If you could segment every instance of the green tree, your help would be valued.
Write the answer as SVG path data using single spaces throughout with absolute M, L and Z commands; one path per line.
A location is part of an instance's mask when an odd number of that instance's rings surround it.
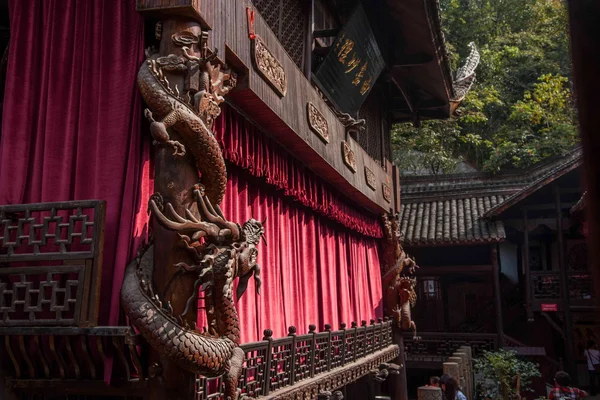
M 482 376 L 483 380 L 478 383 L 478 394 L 481 399 L 500 400 L 511 400 L 516 398 L 521 394 L 516 391 L 517 379 L 519 382 L 520 391 L 532 391 L 529 387 L 533 378 L 540 377 L 539 365 L 531 362 L 519 359 L 514 351 L 509 351 L 499 350 L 494 352 L 485 351 L 482 357 L 475 361 L 475 371 Z
M 420 130 L 399 126 L 393 132 L 403 138 L 410 133 L 412 140 L 392 140 L 397 159 L 405 160 L 408 153 L 420 154 L 434 147 L 428 157 L 420 155 L 428 164 L 437 163 L 451 169 L 447 160 L 464 160 L 479 169 L 497 171 L 502 169 L 526 167 L 548 156 L 561 153 L 578 142 L 574 108 L 568 79 L 570 68 L 567 17 L 566 8 L 562 0 L 440 0 L 447 44 L 453 69 L 457 69 L 461 60 L 467 56 L 469 42 L 474 41 L 479 48 L 481 59 L 477 72 L 477 80 L 460 107 L 461 114 L 452 121 L 424 123 Z M 452 136 L 433 140 L 430 130 L 439 128 Z M 427 165 L 421 165 L 420 170 L 428 169 Z M 419 140 L 418 134 L 426 135 Z

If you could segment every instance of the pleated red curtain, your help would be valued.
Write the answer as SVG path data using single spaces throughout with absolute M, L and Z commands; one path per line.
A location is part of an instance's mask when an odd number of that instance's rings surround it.
M 256 295 L 254 282 L 250 283 L 246 292 L 238 304 L 241 321 L 242 341 L 247 342 L 262 339 L 264 329 L 272 329 L 275 337 L 287 335 L 289 326 L 296 326 L 298 333 L 307 333 L 309 324 L 315 324 L 321 331 L 325 324 L 331 324 L 335 330 L 341 324 L 381 317 L 381 283 L 376 239 L 354 232 L 340 224 L 318 214 L 294 200 L 238 167 L 230 165 L 226 199 L 223 205 L 223 210 L 228 219 L 242 223 L 251 218 L 267 221 L 265 226 L 267 245 L 260 244 L 258 261 L 261 266 L 261 295 Z
M 107 204 L 102 291 L 103 304 L 111 304 L 100 309 L 100 323 L 115 325 L 120 321 L 119 292 L 126 263 L 136 254 L 137 247 L 146 234 L 146 205 L 152 186 L 149 158 L 149 140 L 141 135 L 141 100 L 136 87 L 136 73 L 143 60 L 143 20 L 135 10 L 135 0 L 116 1 L 112 0 L 9 0 L 11 38 L 0 144 L 0 204 L 11 204 L 104 198 Z

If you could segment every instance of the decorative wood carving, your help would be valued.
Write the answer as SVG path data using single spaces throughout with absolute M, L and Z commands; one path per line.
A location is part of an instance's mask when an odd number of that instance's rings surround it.
M 0 299 L 0 327 L 13 326 L 92 326 L 96 324 L 100 305 L 99 301 L 106 202 L 95 200 L 30 204 L 0 205 L 0 266 Z M 48 260 L 54 260 L 64 265 L 48 265 Z
M 382 185 L 383 196 L 385 200 L 389 203 L 391 203 L 392 197 L 392 190 L 390 186 L 384 183 Z
M 285 71 L 282 64 L 276 58 L 268 48 L 261 38 L 256 34 L 252 40 L 252 48 L 253 62 L 257 72 L 261 75 L 280 97 L 284 97 L 287 92 L 287 79 Z
M 329 143 L 329 136 L 328 125 L 327 121 L 323 115 L 312 102 L 307 102 L 307 115 L 309 126 L 314 133 L 322 140 L 326 143 Z
M 154 142 L 158 145 L 154 194 L 149 203 L 152 219 L 154 243 L 140 252 L 140 256 L 129 265 L 126 271 L 121 292 L 121 302 L 131 322 L 152 347 L 161 363 L 155 370 L 162 371 L 168 398 L 188 398 L 189 383 L 199 373 L 213 377 L 223 374 L 226 399 L 238 400 L 237 386 L 244 360 L 244 351 L 240 348 L 239 325 L 233 291 L 234 280 L 238 277 L 237 298 L 243 294 L 251 277 L 255 278 L 257 291 L 260 286 L 259 269 L 256 263 L 257 246 L 263 234 L 262 223 L 253 219 L 241 225 L 227 220 L 219 207 L 225 193 L 227 174 L 222 151 L 210 128 L 218 114 L 225 95 L 236 85 L 236 77 L 208 46 L 208 36 L 196 22 L 168 20 L 162 22 L 161 53 L 148 52 L 147 57 L 138 74 L 139 89 L 149 108 L 146 112 Z M 203 292 L 209 328 L 197 329 L 195 324 L 199 290 Z
M 374 173 L 369 168 L 365 166 L 365 177 L 367 185 L 373 190 L 376 190 L 376 178 Z
M 344 162 L 350 170 L 354 173 L 356 173 L 357 169 L 355 156 L 354 152 L 350 147 L 347 141 L 342 141 L 342 154 Z
M 348 384 L 357 380 L 363 376 L 369 374 L 371 370 L 378 368 L 381 364 L 385 363 L 395 358 L 399 355 L 399 349 L 397 345 L 392 345 L 384 349 L 376 352 L 364 358 L 345 366 L 331 371 L 314 378 L 303 381 L 293 386 L 278 391 L 269 396 L 263 397 L 266 399 L 291 400 L 316 398 L 320 393 L 326 391 L 331 392 Z

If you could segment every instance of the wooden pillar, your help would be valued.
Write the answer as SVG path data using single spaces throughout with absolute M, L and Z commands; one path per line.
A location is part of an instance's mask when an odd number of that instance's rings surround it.
M 190 251 L 181 245 L 181 239 L 177 233 L 163 227 L 158 223 L 152 222 L 154 241 L 154 262 L 157 267 L 154 269 L 153 280 L 155 287 L 164 300 L 169 302 L 173 308 L 174 315 L 180 315 L 184 310 L 188 299 L 193 292 L 196 277 L 192 274 L 181 274 L 176 265 L 181 262 L 192 265 L 196 262 Z M 185 215 L 185 210 L 193 206 L 192 188 L 200 179 L 191 153 L 187 152 L 185 156 L 175 155 L 172 147 L 165 145 L 157 145 L 155 155 L 155 191 L 161 194 L 165 203 L 171 203 L 178 215 Z M 158 365 L 162 376 L 150 380 L 150 399 L 168 399 L 191 398 L 195 391 L 195 375 L 159 359 L 157 354 L 153 351 L 150 357 Z M 182 48 L 174 44 L 171 38 L 173 34 L 185 31 L 195 35 L 201 35 L 200 23 L 194 21 L 175 18 L 162 20 L 162 38 L 160 44 L 160 53 L 162 57 L 171 54 L 182 56 Z M 185 78 L 183 74 L 167 73 L 167 78 L 173 87 L 184 88 Z M 197 317 L 196 312 L 190 312 L 182 318 L 191 326 L 195 325 Z M 171 139 L 184 143 L 175 130 L 168 129 Z M 194 55 L 198 55 L 195 45 L 190 52 Z M 196 217 L 200 217 L 196 210 Z
M 596 1 L 586 1 L 568 0 L 571 43 L 571 50 L 574 80 L 579 124 L 584 156 L 584 171 L 585 187 L 587 191 L 585 215 L 589 230 L 588 243 L 593 244 L 589 246 L 589 261 L 596 293 L 600 293 L 600 246 L 596 245 L 600 242 L 600 207 L 595 206 L 600 202 L 600 148 L 600 135 L 598 135 L 598 126 L 600 126 L 600 114 L 597 109 L 600 102 L 600 79 L 598 79 L 598 72 L 600 65 L 600 3 Z
M 310 81 L 312 72 L 312 52 L 313 42 L 314 20 L 314 0 L 310 0 L 307 5 L 308 9 L 307 16 L 307 31 L 305 43 L 304 56 L 304 74 L 306 78 Z
M 394 389 L 392 393 L 393 399 L 398 400 L 408 400 L 407 389 L 406 364 L 405 352 L 403 342 L 403 337 L 402 333 L 398 328 L 394 327 L 394 343 L 398 345 L 400 350 L 399 355 L 397 360 L 397 364 L 401 366 L 398 377 L 393 379 L 395 380 Z
M 498 338 L 498 346 L 501 347 L 503 346 L 503 322 L 501 293 L 500 278 L 500 273 L 498 259 L 498 244 L 491 244 L 491 260 L 493 279 L 494 290 L 494 294 L 496 317 L 496 327 Z
M 523 260 L 522 258 L 523 269 L 525 276 L 525 294 L 526 308 L 527 318 L 528 322 L 533 322 L 532 302 L 531 285 L 531 274 L 529 262 L 530 261 L 529 248 L 529 241 L 528 224 L 527 209 L 523 206 L 523 232 L 524 236 L 523 253 Z
M 557 230 L 557 239 L 560 277 L 561 301 L 564 314 L 565 328 L 566 352 L 566 362 L 567 372 L 569 372 L 576 385 L 577 383 L 577 375 L 575 359 L 575 353 L 572 320 L 570 306 L 570 297 L 568 281 L 568 274 L 565 256 L 565 251 L 563 234 L 562 213 L 559 187 L 555 183 L 553 187 L 554 194 Z

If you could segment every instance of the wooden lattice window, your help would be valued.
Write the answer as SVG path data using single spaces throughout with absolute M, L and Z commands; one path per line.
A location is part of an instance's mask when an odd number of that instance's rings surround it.
M 441 297 L 440 293 L 439 280 L 437 277 L 425 277 L 420 279 L 421 285 L 420 283 L 420 288 L 419 292 L 421 298 L 425 300 L 439 300 Z
M 306 6 L 302 0 L 253 0 L 253 3 L 257 10 L 276 36 L 288 54 L 299 68 L 303 69 L 304 59 L 304 48 L 308 22 Z
M 366 120 L 366 130 L 362 133 L 358 135 L 356 139 L 359 144 L 367 153 L 371 157 L 376 160 L 381 161 L 382 157 L 382 139 L 381 135 L 382 129 L 382 117 L 381 100 L 375 91 L 372 91 L 367 98 L 359 111 L 359 118 Z

